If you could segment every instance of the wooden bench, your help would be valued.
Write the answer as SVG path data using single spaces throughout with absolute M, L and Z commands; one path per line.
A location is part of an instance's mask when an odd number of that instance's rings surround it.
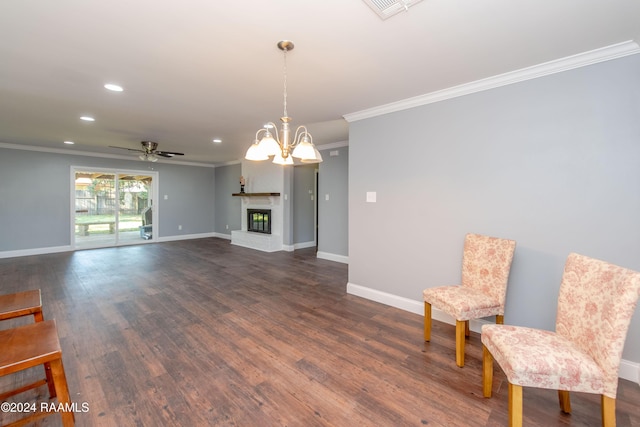
M 47 378 L 0 394 L 0 401 L 5 401 L 8 397 L 16 395 L 48 383 L 49 385 L 50 399 L 57 398 L 58 405 L 41 407 L 23 418 L 17 420 L 9 425 L 21 426 L 49 415 L 60 413 L 63 427 L 69 427 L 74 425 L 74 409 L 71 403 L 67 382 L 62 361 L 62 353 L 57 332 L 55 320 L 48 320 L 0 331 L 0 342 L 4 344 L 0 356 L 0 376 L 10 375 L 40 365 L 44 365 L 49 368 Z M 57 412 L 56 408 L 61 408 Z
M 9 294 L 0 295 L 0 320 L 7 320 L 25 316 L 33 315 L 35 322 L 44 322 L 42 307 L 41 289 L 36 289 Z M 50 396 L 55 396 L 56 393 L 50 365 L 50 362 L 45 362 L 44 367 L 46 379 L 35 382 L 33 387 L 41 385 L 45 383 L 48 385 Z M 4 393 L 0 396 L 0 400 L 6 396 L 14 394 L 13 392 L 8 394 Z
M 44 320 L 42 310 L 42 306 L 41 293 L 39 289 L 35 289 L 11 294 L 0 295 L 0 320 L 6 320 L 29 315 L 33 315 L 36 322 L 40 322 Z
M 115 221 L 103 221 L 101 222 L 78 223 L 74 224 L 78 227 L 79 233 L 82 236 L 89 236 L 89 227 L 97 225 L 109 225 L 109 233 L 112 234 L 115 232 Z

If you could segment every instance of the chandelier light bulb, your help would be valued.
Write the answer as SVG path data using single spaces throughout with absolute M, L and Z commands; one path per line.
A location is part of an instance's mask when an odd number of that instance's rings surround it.
M 260 145 L 260 142 L 256 139 L 252 145 L 248 149 L 245 157 L 247 160 L 260 161 L 269 159 L 269 157 L 264 151 Z

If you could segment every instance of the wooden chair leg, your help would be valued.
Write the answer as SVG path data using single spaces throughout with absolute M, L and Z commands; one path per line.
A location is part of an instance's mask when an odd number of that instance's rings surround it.
M 431 304 L 425 301 L 424 306 L 424 340 L 426 341 L 430 341 L 431 329 L 432 320 L 431 309 Z
M 456 363 L 458 367 L 463 367 L 464 365 L 465 338 L 465 325 L 466 321 L 456 320 Z
M 601 398 L 602 425 L 604 427 L 616 427 L 616 420 L 615 407 L 616 399 L 602 395 Z
M 493 367 L 493 357 L 487 348 L 483 344 L 483 368 L 482 372 L 483 390 L 483 397 L 490 398 L 492 394 Z
M 509 383 L 508 390 L 509 398 L 508 396 L 509 427 L 522 427 L 523 421 L 523 403 L 522 386 L 516 385 Z
M 45 373 L 47 385 L 49 392 L 49 397 L 52 399 L 56 397 L 57 395 L 55 386 L 54 381 L 51 370 L 51 366 L 49 362 L 48 362 L 43 365 Z
M 68 386 L 61 358 L 50 362 L 52 376 L 57 396 L 58 403 L 70 410 L 66 411 L 64 410 L 60 413 L 64 427 L 69 427 L 74 426 L 75 419 L 68 390 Z
M 504 315 L 496 315 L 496 324 L 504 324 Z
M 470 331 L 469 320 L 466 320 L 465 323 L 465 337 L 469 337 L 470 335 Z
M 51 372 L 51 368 L 49 363 L 45 363 L 44 368 L 47 384 L 49 391 L 49 397 L 52 399 L 56 397 L 56 393 Z M 42 309 L 33 313 L 34 321 L 37 322 L 43 322 L 44 320 Z
M 561 411 L 568 414 L 571 413 L 570 392 L 565 390 L 558 390 L 558 394 L 560 407 Z

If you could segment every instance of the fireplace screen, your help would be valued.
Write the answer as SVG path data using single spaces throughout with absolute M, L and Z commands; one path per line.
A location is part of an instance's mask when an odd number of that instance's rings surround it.
M 248 231 L 269 234 L 271 234 L 271 210 L 267 209 L 247 209 L 247 219 Z

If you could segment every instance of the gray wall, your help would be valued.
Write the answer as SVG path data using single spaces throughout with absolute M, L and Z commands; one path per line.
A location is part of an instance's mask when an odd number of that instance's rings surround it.
M 553 330 L 555 326 L 556 301 L 564 263 L 569 252 L 577 252 L 640 271 L 640 54 L 465 96 L 351 123 L 349 149 L 349 283 L 420 302 L 422 289 L 429 287 L 459 283 L 463 237 L 468 231 L 515 239 L 517 246 L 512 268 L 504 322 Z M 637 309 L 627 338 L 624 359 L 640 363 L 640 316 Z M 366 203 L 366 191 L 377 193 L 377 203 Z
M 66 246 L 70 245 L 70 207 L 71 203 L 70 180 L 71 166 L 81 166 L 127 170 L 156 171 L 159 175 L 159 196 L 155 202 L 158 208 L 160 221 L 158 228 L 159 237 L 167 237 L 192 234 L 211 233 L 214 228 L 214 203 L 213 198 L 214 168 L 173 165 L 166 163 L 151 163 L 113 159 L 0 148 L 0 251 L 11 251 Z M 178 230 L 178 225 L 182 225 L 182 230 Z
M 211 168 L 164 164 L 153 167 L 159 172 L 159 194 L 158 207 L 160 223 L 159 228 L 159 238 L 183 235 L 194 235 L 214 232 L 215 216 L 214 205 L 215 169 Z M 178 230 L 178 225 L 182 225 L 182 230 Z M 164 199 L 165 194 L 168 198 Z
M 232 197 L 232 194 L 240 192 L 240 188 L 239 179 L 241 175 L 241 163 L 225 166 L 215 168 L 215 232 L 222 234 L 231 235 L 231 230 L 241 230 L 241 197 Z
M 64 156 L 18 150 L 0 149 L 0 250 L 2 251 L 70 245 L 70 160 Z
M 349 147 L 345 146 L 322 151 L 323 162 L 319 164 L 318 183 L 318 251 L 329 254 L 345 257 L 349 257 Z M 333 157 L 330 152 L 334 153 Z
M 230 235 L 231 230 L 239 230 L 241 226 L 241 198 L 230 195 L 239 191 L 240 164 L 212 168 L 162 163 L 145 163 L 140 161 L 62 154 L 0 147 L 0 251 L 39 250 L 70 246 L 70 200 L 69 183 L 71 166 L 150 171 L 158 172 L 159 192 L 155 201 L 159 211 L 158 237 L 165 238 L 212 233 Z M 324 162 L 319 165 L 324 180 L 320 182 L 323 194 L 331 194 L 331 201 L 326 201 L 323 196 L 319 203 L 321 230 L 322 252 L 347 256 L 347 181 L 348 177 L 347 148 L 341 147 L 341 157 L 329 157 L 328 152 L 324 153 Z M 284 192 L 290 196 L 286 204 L 287 224 L 284 243 L 289 245 L 313 241 L 313 204 L 307 190 L 314 190 L 314 171 L 318 164 L 287 169 Z M 293 170 L 299 168 L 302 175 L 294 179 Z M 296 190 L 305 194 L 296 196 Z
M 313 164 L 311 165 L 305 165 L 295 166 L 293 172 L 293 195 L 292 199 L 293 207 L 292 221 L 293 227 L 293 243 L 295 244 L 312 242 L 315 241 L 315 219 L 314 214 L 316 201 L 315 198 L 315 173 L 317 165 Z
M 282 231 L 283 245 L 288 248 L 284 250 L 293 250 L 294 242 L 293 219 L 293 205 L 292 201 L 293 189 L 293 167 L 287 167 L 283 169 L 282 189 L 281 194 L 277 201 L 282 204 L 282 214 L 283 218 Z

